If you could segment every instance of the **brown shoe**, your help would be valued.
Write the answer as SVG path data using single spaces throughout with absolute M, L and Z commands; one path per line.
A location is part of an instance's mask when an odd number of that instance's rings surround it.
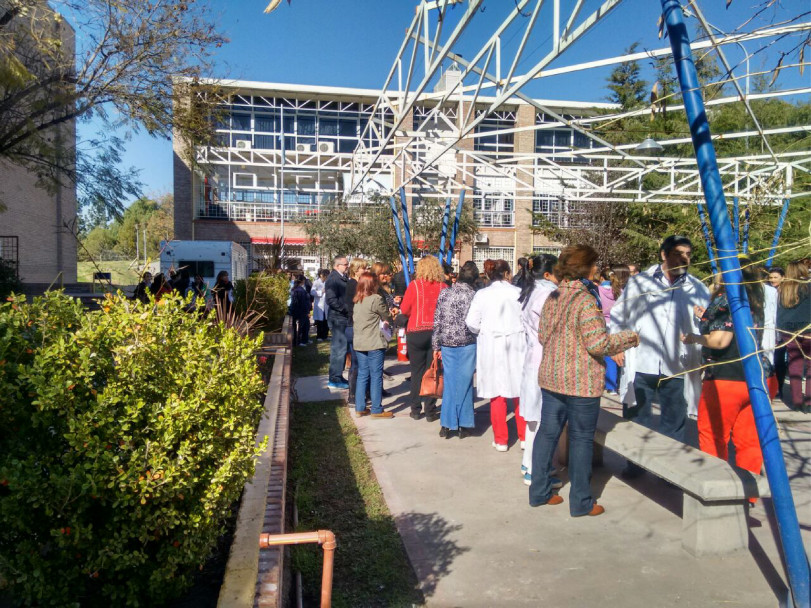
M 370 411 L 368 409 L 364 409 L 366 410 L 358 411 L 356 409 L 355 414 L 358 419 L 359 418 L 370 415 Z
M 605 508 L 595 502 L 590 512 L 584 514 L 576 517 L 587 516 L 599 516 L 605 512 Z
M 393 418 L 394 416 L 393 412 L 389 411 L 382 411 L 384 412 L 376 413 L 372 413 L 369 415 L 373 418 Z
M 564 500 L 561 496 L 557 494 L 553 494 L 550 498 L 545 504 L 548 505 L 552 506 L 561 504 L 565 501 Z

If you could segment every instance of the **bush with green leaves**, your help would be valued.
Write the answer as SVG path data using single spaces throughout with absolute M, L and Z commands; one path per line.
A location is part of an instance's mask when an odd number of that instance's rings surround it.
M 235 283 L 235 298 L 237 312 L 244 314 L 250 312 L 255 315 L 257 327 L 270 331 L 278 331 L 282 326 L 284 318 L 287 313 L 287 304 L 290 293 L 290 280 L 287 274 L 281 273 L 258 273 Z
M 54 292 L 28 303 L 16 296 L 0 305 L 0 522 L 0 579 L 5 579 L 15 599 L 30 606 L 155 606 L 185 589 L 193 573 L 209 556 L 244 485 L 253 472 L 256 454 L 255 429 L 262 411 L 262 385 L 254 353 L 262 338 L 248 339 L 219 323 L 186 313 L 180 300 L 169 296 L 149 306 L 110 296 L 98 311 L 87 312 L 78 301 Z
M 22 290 L 22 284 L 17 274 L 16 266 L 13 262 L 0 258 L 0 300 L 3 300 L 12 293 L 20 293 Z

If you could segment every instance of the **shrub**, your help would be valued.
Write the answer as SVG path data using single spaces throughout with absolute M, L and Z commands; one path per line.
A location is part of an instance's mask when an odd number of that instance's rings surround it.
M 102 310 L 87 313 L 79 302 L 57 293 L 50 293 L 27 306 L 22 298 L 11 298 L 0 307 L 0 505 L 0 578 L 5 578 L 17 600 L 42 606 L 153 606 L 180 592 L 189 582 L 191 572 L 205 561 L 223 530 L 225 519 L 253 470 L 255 457 L 254 432 L 262 410 L 260 381 L 254 354 L 262 338 L 247 339 L 221 325 L 184 312 L 181 300 L 165 296 L 157 306 L 146 306 L 114 296 L 103 302 Z
M 12 293 L 20 293 L 23 286 L 17 275 L 16 267 L 11 261 L 0 258 L 0 300 L 3 300 Z
M 278 331 L 282 326 L 284 318 L 287 313 L 287 304 L 290 292 L 290 280 L 286 274 L 278 273 L 259 273 L 237 282 L 235 286 L 235 298 L 237 311 L 244 314 L 251 311 L 257 314 L 260 318 L 257 323 L 259 327 L 271 331 Z

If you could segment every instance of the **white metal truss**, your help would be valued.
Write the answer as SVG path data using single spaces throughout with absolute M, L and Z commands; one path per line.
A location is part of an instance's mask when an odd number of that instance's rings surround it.
M 551 17 L 540 18 L 544 0 L 516 0 L 514 9 L 495 27 L 470 61 L 455 50 L 460 36 L 480 10 L 481 0 L 421 1 L 374 107 L 390 109 L 392 121 L 373 116 L 364 131 L 375 131 L 376 145 L 369 145 L 365 137 L 353 154 L 350 191 L 356 193 L 368 176 L 382 173 L 399 174 L 397 184 L 418 192 L 433 192 L 440 196 L 455 195 L 485 174 L 512 176 L 517 197 L 536 198 L 549 194 L 551 171 L 567 200 L 598 201 L 626 200 L 658 202 L 694 202 L 702 193 L 695 159 L 664 155 L 652 158 L 634 154 L 635 143 L 614 146 L 596 135 L 592 128 L 603 122 L 650 111 L 650 107 L 623 114 L 572 117 L 561 115 L 547 105 L 524 94 L 520 89 L 533 79 L 641 59 L 670 55 L 669 47 L 560 67 L 546 67 L 618 4 L 620 0 L 599 1 L 594 11 L 585 11 L 588 0 L 551 0 Z M 764 153 L 732 158 L 718 158 L 722 179 L 730 195 L 768 203 L 808 194 L 791 190 L 793 174 L 811 171 L 811 145 L 792 153 L 774 153 L 768 136 L 786 133 L 811 133 L 811 125 L 765 129 L 754 119 L 749 100 L 810 92 L 810 88 L 753 95 L 743 92 L 722 51 L 724 45 L 783 36 L 811 29 L 811 22 L 796 23 L 725 35 L 713 33 L 697 8 L 696 12 L 709 37 L 691 44 L 693 49 L 716 49 L 738 95 L 710 102 L 707 106 L 743 101 L 753 120 L 754 131 L 714 134 L 717 139 L 754 138 L 763 143 Z M 480 137 L 567 127 L 592 141 L 591 147 L 546 153 L 470 151 L 470 143 Z M 518 99 L 557 121 L 480 133 L 477 125 Z M 549 33 L 547 54 L 525 73 L 516 73 L 535 27 Z M 436 79 L 443 61 L 453 61 L 460 68 L 456 78 L 434 92 L 427 92 L 428 84 Z M 451 6 L 464 3 L 465 7 L 448 38 L 443 39 L 443 28 L 449 28 Z M 518 48 L 509 56 L 502 52 L 502 39 L 522 34 Z M 645 177 L 655 172 L 666 185 L 649 190 L 644 187 Z M 688 137 L 659 142 L 666 148 L 691 141 Z M 419 114 L 419 123 L 406 129 L 406 120 L 412 113 Z M 456 160 L 456 173 L 447 169 L 449 156 Z M 673 105 L 665 111 L 683 111 L 683 107 Z

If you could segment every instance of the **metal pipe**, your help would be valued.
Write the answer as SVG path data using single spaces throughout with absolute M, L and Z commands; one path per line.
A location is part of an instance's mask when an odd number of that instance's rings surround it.
M 782 231 L 783 225 L 786 217 L 790 202 L 790 198 L 786 197 L 784 201 L 776 228 L 771 247 L 768 258 L 765 264 L 766 268 L 771 268 Z
M 712 241 L 707 223 L 704 207 L 702 203 L 698 201 L 697 206 L 700 220 L 708 253 L 708 258 L 710 263 L 711 271 L 713 275 L 717 274 L 718 270 L 713 248 Z
M 445 248 L 446 238 L 449 220 L 451 201 L 450 195 L 446 200 L 444 211 L 443 218 L 439 251 L 438 257 L 441 263 L 445 256 Z
M 464 189 L 460 191 L 459 199 L 457 205 L 456 213 L 454 222 L 447 254 L 446 263 L 451 264 L 458 232 L 459 225 L 462 212 L 465 195 L 465 191 Z
M 260 549 L 284 545 L 311 544 L 315 543 L 320 544 L 324 552 L 324 558 L 322 574 L 321 608 L 330 608 L 331 601 L 334 561 L 334 553 L 337 546 L 335 535 L 330 530 L 319 530 L 314 532 L 304 532 L 284 534 L 261 534 L 259 540 Z
M 748 255 L 749 243 L 750 215 L 750 212 L 748 202 L 745 203 L 744 220 L 744 225 L 742 241 L 742 251 L 744 255 Z
M 412 242 L 409 222 L 408 217 L 407 202 L 405 188 L 401 187 L 399 191 L 400 195 L 402 214 L 402 219 L 403 233 L 405 241 L 408 265 L 408 272 L 414 274 L 415 270 L 413 256 Z
M 397 209 L 396 201 L 394 196 L 390 196 L 390 205 L 392 210 L 394 226 L 398 247 L 398 251 L 401 262 L 401 265 L 404 275 L 406 287 L 410 284 L 410 274 L 408 270 L 407 259 L 405 253 L 403 242 L 400 230 L 400 226 Z
M 739 199 L 736 195 L 733 199 L 733 216 L 734 232 L 736 247 L 740 242 L 740 216 Z
M 689 37 L 683 19 L 679 0 L 661 0 L 662 9 L 672 48 L 674 61 L 680 84 L 713 231 L 720 253 L 719 260 L 732 315 L 735 336 L 741 357 L 774 505 L 790 589 L 796 607 L 808 608 L 811 601 L 809 594 L 809 564 L 802 542 L 798 520 L 769 398 L 766 392 L 762 366 L 750 328 L 754 327 L 734 242 L 715 153 L 711 140 L 709 126 L 689 45 Z

